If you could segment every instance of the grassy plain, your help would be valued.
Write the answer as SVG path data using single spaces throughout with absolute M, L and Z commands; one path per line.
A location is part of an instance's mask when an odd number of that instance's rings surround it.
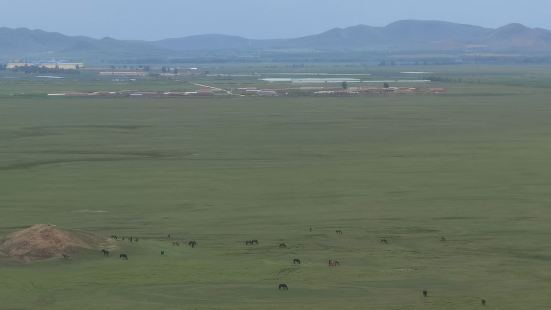
M 141 237 L 140 243 L 119 243 L 131 259 L 126 262 L 92 253 L 71 260 L 19 265 L 0 260 L 0 309 L 477 309 L 486 298 L 488 309 L 548 309 L 551 302 L 551 225 L 551 119 L 550 90 L 542 85 L 548 71 L 536 67 L 479 68 L 478 80 L 463 67 L 446 67 L 450 92 L 445 95 L 380 96 L 331 98 L 244 98 L 120 99 L 50 98 L 39 95 L 44 89 L 66 89 L 73 83 L 85 89 L 103 81 L 60 82 L 4 81 L 0 82 L 0 236 L 35 223 L 47 223 L 109 235 L 131 235 Z M 172 247 L 165 237 L 169 232 L 176 240 L 198 240 L 199 248 Z M 244 247 L 243 240 L 260 239 L 259 247 Z M 328 269 L 327 259 L 338 259 L 343 266 Z M 277 291 L 278 283 L 288 283 L 289 292 Z M 9 96 L 18 92 L 31 92 L 36 96 Z M 295 256 L 304 262 L 300 267 L 291 265 Z M 423 289 L 430 291 L 428 299 L 420 296 Z M 389 245 L 379 244 L 379 238 L 388 238 Z M 288 243 L 288 249 L 277 248 L 280 242 Z M 217 86 L 232 82 L 212 80 Z M 159 256 L 161 249 L 167 250 L 168 257 Z M 534 75 L 540 77 L 537 83 L 530 82 Z M 345 232 L 337 237 L 337 228 Z

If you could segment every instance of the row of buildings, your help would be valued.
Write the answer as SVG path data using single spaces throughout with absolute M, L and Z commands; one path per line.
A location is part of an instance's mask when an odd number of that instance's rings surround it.
M 76 63 L 54 62 L 12 62 L 7 64 L 6 65 L 6 69 L 10 70 L 14 70 L 34 67 L 35 68 L 47 69 L 56 70 L 78 70 L 84 68 L 84 63 Z

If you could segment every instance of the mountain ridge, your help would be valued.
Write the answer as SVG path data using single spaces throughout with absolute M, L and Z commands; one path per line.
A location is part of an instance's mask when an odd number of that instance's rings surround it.
M 495 29 L 472 25 L 433 20 L 400 20 L 382 27 L 376 27 L 362 24 L 344 28 L 336 28 L 317 34 L 287 39 L 250 39 L 240 36 L 216 34 L 197 35 L 153 41 L 131 40 L 119 40 L 111 38 L 96 39 L 84 36 L 69 36 L 56 32 L 49 32 L 24 28 L 13 28 L 0 27 L 0 59 L 46 58 L 51 57 L 74 59 L 101 58 L 125 58 L 178 57 L 187 53 L 197 53 L 203 51 L 234 51 L 238 53 L 248 51 L 266 51 L 321 50 L 338 52 L 353 51 L 375 51 L 414 52 L 435 51 L 444 52 L 472 50 L 476 51 L 507 52 L 514 51 L 526 53 L 538 52 L 551 53 L 551 31 L 540 28 L 530 28 L 518 23 L 512 23 Z

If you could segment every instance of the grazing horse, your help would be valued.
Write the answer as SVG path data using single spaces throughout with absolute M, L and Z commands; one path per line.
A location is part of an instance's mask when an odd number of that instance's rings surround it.
M 111 238 L 115 240 L 118 240 L 118 237 L 116 235 L 112 235 Z
M 281 243 L 279 246 L 279 248 L 287 248 L 287 245 L 285 243 Z
M 329 264 L 328 262 L 329 267 L 335 267 L 340 266 L 340 262 L 335 260 L 329 260 Z
M 296 257 L 293 261 L 293 264 L 299 264 L 300 265 L 301 264 L 301 260 L 300 259 L 296 259 Z
M 336 234 L 339 235 L 343 235 L 343 231 L 341 230 L 336 230 Z
M 126 254 L 120 254 L 119 258 L 123 260 L 128 260 L 128 255 Z
M 178 242 L 172 242 L 172 245 L 175 246 L 180 246 L 180 243 Z
M 194 248 L 199 244 L 195 241 L 190 241 L 188 244 L 190 247 Z
M 428 297 L 428 292 L 429 291 L 425 290 L 422 292 L 424 297 Z
M 69 260 L 71 257 L 70 256 L 66 254 L 62 254 L 62 256 L 65 260 Z
M 289 290 L 289 288 L 287 284 L 279 284 L 278 289 L 281 290 L 287 290 L 285 291 Z
M 380 240 L 380 243 L 384 244 L 388 244 L 388 240 L 384 238 Z
M 111 254 L 110 253 L 108 250 L 102 249 L 102 252 L 105 257 L 107 257 Z
M 161 256 L 164 256 L 165 255 L 165 251 L 163 249 L 161 252 Z
M 258 245 L 259 243 L 259 241 L 257 240 L 247 240 L 246 242 L 245 240 L 245 245 Z
M 447 240 L 445 237 L 441 237 L 441 241 L 444 242 L 448 241 Z
M 481 303 L 483 306 L 486 306 L 487 302 L 484 298 L 483 300 L 482 298 Z

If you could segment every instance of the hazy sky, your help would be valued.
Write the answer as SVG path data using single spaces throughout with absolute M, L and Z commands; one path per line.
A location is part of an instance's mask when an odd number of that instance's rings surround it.
M 342 27 L 360 24 L 382 26 L 399 19 L 419 19 L 444 20 L 493 27 L 497 27 L 512 22 L 519 22 L 529 26 L 551 29 L 551 0 L 348 0 L 154 0 L 0 0 L 0 6 L 3 12 L 0 19 L 0 26 L 40 29 L 74 35 L 85 35 L 99 38 L 107 36 L 122 39 L 158 39 L 208 33 L 234 34 L 254 38 L 264 38 L 293 37 L 318 33 L 334 27 Z

